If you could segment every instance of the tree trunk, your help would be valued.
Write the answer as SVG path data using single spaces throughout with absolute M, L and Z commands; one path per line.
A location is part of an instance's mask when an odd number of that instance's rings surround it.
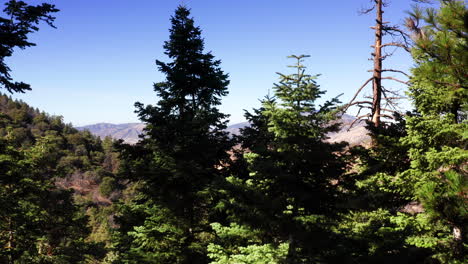
M 296 259 L 296 245 L 295 240 L 292 234 L 289 234 L 289 245 L 287 257 L 287 263 L 294 263 Z
M 461 228 L 457 226 L 453 226 L 452 233 L 453 231 L 453 236 L 455 244 L 455 250 L 454 248 L 455 253 L 457 256 L 462 257 L 464 256 L 463 233 L 462 229 Z
M 382 17 L 383 13 L 382 7 L 383 7 L 382 0 L 377 0 L 376 5 L 376 17 L 375 36 L 374 55 L 373 86 L 372 116 L 372 121 L 375 127 L 378 127 L 380 124 L 381 106 L 382 86 L 381 88 L 382 70 L 382 29 L 383 21 Z

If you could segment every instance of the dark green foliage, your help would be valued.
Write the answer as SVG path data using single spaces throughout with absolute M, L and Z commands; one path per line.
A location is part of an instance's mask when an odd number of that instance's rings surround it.
M 52 14 L 59 11 L 54 5 L 45 3 L 35 6 L 29 5 L 23 1 L 10 0 L 5 3 L 5 7 L 3 10 L 4 16 L 0 16 L 0 86 L 10 92 L 23 92 L 31 89 L 29 84 L 21 82 L 14 82 L 10 75 L 10 69 L 6 64 L 5 59 L 11 56 L 16 48 L 24 49 L 29 47 L 37 45 L 27 40 L 29 34 L 39 30 L 38 25 L 42 20 L 50 26 L 54 27 L 53 23 L 55 19 Z
M 378 127 L 368 123 L 367 128 L 372 139 L 372 147 L 366 148 L 359 146 L 350 150 L 358 160 L 358 172 L 354 176 L 352 184 L 357 184 L 353 187 L 349 185 L 349 190 L 353 192 L 353 197 L 351 206 L 357 207 L 364 206 L 368 209 L 386 208 L 392 211 L 396 211 L 407 203 L 411 201 L 412 197 L 412 187 L 409 187 L 406 182 L 409 179 L 402 179 L 398 174 L 408 169 L 410 165 L 410 161 L 407 154 L 408 148 L 399 141 L 406 136 L 406 123 L 402 116 L 395 115 L 395 123 L 382 124 Z
M 275 85 L 275 99 L 268 98 L 262 102 L 262 107 L 253 114 L 245 114 L 252 126 L 243 130 L 240 138 L 245 154 L 237 161 L 247 165 L 246 169 L 241 168 L 240 173 L 229 178 L 233 193 L 224 206 L 233 214 L 232 218 L 240 224 L 244 224 L 254 229 L 263 230 L 256 239 L 263 243 L 277 246 L 279 260 L 286 244 L 287 254 L 283 257 L 287 263 L 310 263 L 324 261 L 333 254 L 336 238 L 330 228 L 339 210 L 337 206 L 340 176 L 345 172 L 346 162 L 340 154 L 346 144 L 332 144 L 325 142 L 326 134 L 337 129 L 338 125 L 330 121 L 336 119 L 337 99 L 325 102 L 321 107 L 315 104 L 323 93 L 315 81 L 316 76 L 307 75 L 301 61 L 305 56 L 290 56 L 298 61 L 295 66 L 297 73 L 286 75 L 280 74 L 280 83 Z
M 137 111 L 142 121 L 148 123 L 145 132 L 147 136 L 140 145 L 148 151 L 143 153 L 158 159 L 155 170 L 147 167 L 146 171 L 156 170 L 145 178 L 152 187 L 157 187 L 161 191 L 159 199 L 163 199 L 166 204 L 177 207 L 181 205 L 179 214 L 187 214 L 185 207 L 196 199 L 197 193 L 202 190 L 213 181 L 213 177 L 218 174 L 215 167 L 221 165 L 221 161 L 226 160 L 228 156 L 226 152 L 231 146 L 227 133 L 222 130 L 226 128 L 226 115 L 220 113 L 215 106 L 219 105 L 221 97 L 227 94 L 227 86 L 229 82 L 226 75 L 218 67 L 221 61 L 215 61 L 210 53 L 203 54 L 203 41 L 200 35 L 201 30 L 193 25 L 193 21 L 189 16 L 189 10 L 184 7 L 179 7 L 171 21 L 173 25 L 170 31 L 170 40 L 165 43 L 166 54 L 174 61 L 169 63 L 157 61 L 160 71 L 166 75 L 166 82 L 155 84 L 155 91 L 161 99 L 156 106 L 145 106 L 137 102 Z M 174 175 L 171 177 L 159 177 L 165 173 Z M 137 157 L 143 159 L 148 157 Z
M 422 263 L 430 252 L 406 244 L 406 239 L 419 229 L 411 223 L 414 219 L 411 205 L 419 209 L 418 205 L 414 200 L 412 179 L 401 173 L 410 168 L 410 161 L 407 153 L 409 148 L 400 141 L 407 136 L 405 120 L 401 116 L 395 115 L 395 123 L 382 124 L 377 128 L 370 122 L 367 127 L 373 141 L 371 148 L 355 147 L 350 150 L 355 160 L 355 167 L 347 176 L 348 180 L 344 182 L 343 187 L 345 202 L 341 205 L 349 211 L 342 214 L 335 230 L 346 238 L 342 242 L 341 254 L 348 256 L 345 263 Z
M 170 39 L 163 44 L 170 62 L 155 61 L 160 71 L 166 75 L 166 81 L 155 84 L 154 89 L 160 99 L 156 106 L 145 106 L 136 102 L 137 112 L 141 120 L 146 123 L 145 136 L 136 146 L 122 146 L 122 166 L 125 177 L 135 181 L 142 181 L 140 198 L 133 201 L 125 211 L 121 219 L 120 231 L 122 235 L 119 245 L 122 256 L 122 261 L 130 263 L 138 261 L 145 263 L 207 263 L 206 247 L 211 235 L 209 220 L 213 215 L 213 199 L 217 184 L 222 178 L 221 166 L 229 160 L 228 150 L 232 147 L 232 143 L 225 131 L 227 115 L 220 113 L 216 107 L 221 103 L 221 97 L 227 94 L 228 77 L 219 67 L 220 61 L 214 59 L 213 55 L 203 52 L 204 45 L 200 30 L 189 16 L 191 11 L 180 5 L 171 19 Z
M 1 139 L 0 160 L 2 169 L 0 183 L 0 199 L 2 206 L 0 213 L 1 222 L 0 227 L 1 232 L 0 243 L 4 249 L 0 255 L 0 260 L 5 263 L 55 263 L 61 261 L 80 263 L 86 259 L 88 255 L 99 256 L 98 247 L 91 249 L 92 244 L 84 241 L 89 232 L 86 219 L 79 209 L 73 202 L 72 193 L 67 190 L 56 188 L 54 184 L 54 179 L 51 175 L 50 154 L 57 150 L 46 137 L 41 139 L 30 149 L 17 151 L 7 138 Z

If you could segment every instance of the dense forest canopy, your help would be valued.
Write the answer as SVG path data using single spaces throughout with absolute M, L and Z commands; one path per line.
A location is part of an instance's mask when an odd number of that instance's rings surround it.
M 370 102 L 359 102 L 369 108 L 366 133 L 373 139 L 369 144 L 352 146 L 345 142 L 331 142 L 327 136 L 340 130 L 343 114 L 353 103 L 343 104 L 338 97 L 330 96 L 320 85 L 320 74 L 311 73 L 305 66 L 306 61 L 314 63 L 313 55 L 290 54 L 287 70 L 278 69 L 279 81 L 272 81 L 272 92 L 262 99 L 260 107 L 244 112 L 249 124 L 233 136 L 226 131 L 229 116 L 218 109 L 229 90 L 230 78 L 213 52 L 206 51 L 202 31 L 186 5 L 178 6 L 170 20 L 169 38 L 163 45 L 168 61 L 156 60 L 156 67 L 163 77 L 152 87 L 158 98 L 153 104 L 135 103 L 136 112 L 146 128 L 137 143 L 129 144 L 107 137 L 102 139 L 63 122 L 63 117 L 46 114 L 5 93 L 25 93 L 31 86 L 13 79 L 5 59 L 12 56 L 14 51 L 36 45 L 27 39 L 42 26 L 52 25 L 57 8 L 50 4 L 31 5 L 22 1 L 11 0 L 6 2 L 0 22 L 0 158 L 0 263 L 198 263 L 227 264 L 250 263 L 466 263 L 467 247 L 467 213 L 468 143 L 467 102 L 468 11 L 463 0 L 440 0 L 436 6 L 423 1 L 408 12 L 404 26 L 390 26 L 380 18 L 388 3 L 381 0 L 371 0 L 372 7 L 365 12 L 377 11 L 373 77 L 368 81 L 376 92 Z M 380 55 L 382 34 L 399 33 L 404 41 L 390 43 L 410 52 L 414 62 L 408 76 L 408 96 L 415 108 L 409 112 L 389 111 L 394 115 L 377 119 L 386 109 L 382 97 L 391 100 L 390 91 L 381 85 L 384 56 Z

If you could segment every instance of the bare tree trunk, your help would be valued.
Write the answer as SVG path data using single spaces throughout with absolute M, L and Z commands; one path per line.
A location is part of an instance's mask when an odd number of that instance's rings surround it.
M 373 69 L 368 70 L 374 74 L 359 88 L 350 101 L 343 109 L 345 113 L 350 107 L 355 106 L 360 107 L 356 116 L 358 120 L 365 118 L 369 118 L 375 127 L 381 126 L 382 118 L 391 119 L 395 118 L 388 113 L 399 113 L 396 109 L 397 106 L 394 100 L 403 99 L 396 93 L 382 86 L 382 80 L 389 80 L 408 85 L 408 81 L 401 80 L 394 77 L 382 77 L 382 73 L 387 72 L 392 72 L 401 74 L 408 78 L 410 76 L 403 71 L 396 69 L 383 69 L 382 65 L 384 59 L 392 55 L 392 53 L 388 54 L 383 54 L 386 47 L 402 48 L 408 52 L 410 51 L 407 34 L 397 26 L 387 25 L 389 22 L 383 22 L 383 8 L 386 7 L 385 0 L 372 0 L 373 4 L 370 8 L 361 11 L 361 14 L 369 14 L 374 11 L 376 24 L 370 28 L 375 31 L 375 40 L 372 46 L 375 50 L 371 53 L 374 64 Z M 372 82 L 372 97 L 368 100 L 361 100 L 355 101 L 363 89 Z M 392 36 L 392 41 L 387 43 L 383 43 L 385 33 Z M 371 109 L 371 113 L 363 115 L 359 115 L 362 109 Z M 400 36 L 402 40 L 393 40 L 395 36 Z M 386 104 L 382 108 L 382 100 Z M 391 93 L 392 97 L 387 96 Z
M 372 113 L 372 121 L 375 127 L 380 126 L 381 106 L 382 88 L 381 84 L 382 76 L 382 37 L 383 29 L 382 31 L 383 19 L 383 12 L 382 7 L 383 5 L 382 0 L 376 0 L 376 20 L 375 33 L 374 58 L 373 81 L 373 90 Z

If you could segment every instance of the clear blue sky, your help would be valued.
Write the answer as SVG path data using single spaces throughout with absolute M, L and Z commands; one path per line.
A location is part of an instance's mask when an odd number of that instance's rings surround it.
M 371 74 L 366 71 L 373 65 L 369 59 L 374 35 L 369 27 L 375 23 L 372 15 L 358 15 L 358 9 L 370 5 L 370 0 L 338 0 L 332 1 L 298 0 L 281 1 L 277 0 L 184 0 L 140 0 L 136 1 L 122 0 L 48 0 L 61 10 L 57 15 L 56 30 L 43 25 L 40 31 L 31 35 L 31 40 L 38 46 L 19 51 L 7 60 L 12 69 L 14 79 L 32 84 L 33 90 L 24 94 L 17 94 L 13 96 L 51 114 L 63 116 L 65 121 L 78 126 L 100 122 L 122 123 L 138 121 L 133 105 L 137 101 L 154 104 L 158 101 L 151 84 L 164 80 L 164 76 L 156 70 L 155 59 L 166 60 L 162 47 L 164 41 L 168 39 L 169 19 L 178 4 L 184 3 L 191 8 L 196 24 L 201 27 L 207 51 L 212 51 L 216 58 L 222 60 L 221 68 L 230 75 L 229 96 L 223 99 L 222 111 L 231 114 L 231 124 L 243 121 L 243 110 L 259 106 L 258 100 L 266 95 L 278 78 L 275 72 L 288 73 L 286 56 L 293 54 L 308 54 L 312 56 L 305 62 L 311 74 L 321 73 L 318 82 L 327 92 L 326 99 L 344 92 L 341 98 L 345 103 Z M 385 20 L 401 24 L 405 16 L 404 11 L 410 8 L 411 0 L 392 0 L 384 15 Z M 400 52 L 385 65 L 406 70 L 413 65 L 409 55 Z M 28 3 L 40 3 L 44 1 L 28 1 Z

